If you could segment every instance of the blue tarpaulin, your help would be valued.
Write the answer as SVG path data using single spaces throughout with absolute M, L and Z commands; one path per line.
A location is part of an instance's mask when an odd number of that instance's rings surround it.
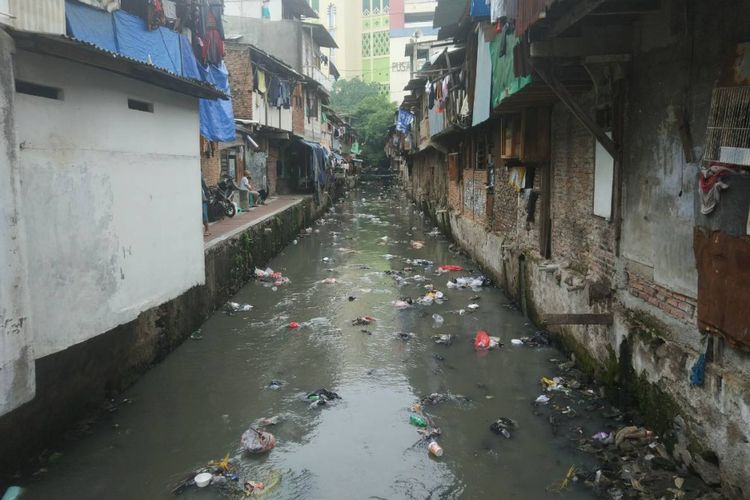
M 236 136 L 233 111 L 231 100 L 212 100 L 200 99 L 200 131 L 202 136 L 211 141 L 221 141 L 225 142 L 234 141 Z M 230 91 L 228 71 L 222 61 L 221 66 L 208 65 L 204 67 L 199 65 L 199 70 L 203 77 L 202 79 L 212 84 L 217 88 L 229 95 Z
M 470 17 L 489 17 L 491 12 L 490 3 L 488 0 L 471 0 Z
M 160 27 L 152 31 L 147 30 L 144 21 L 140 18 L 122 11 L 116 11 L 113 16 L 119 54 L 160 67 L 178 75 L 183 75 L 180 51 L 179 34 L 164 27 Z
M 87 42 L 95 45 L 100 48 L 117 53 L 118 49 L 115 34 L 112 16 L 104 11 L 96 9 L 80 4 L 68 1 L 65 8 L 67 27 L 68 34 L 78 40 Z
M 187 37 L 163 27 L 149 31 L 143 19 L 123 11 L 117 11 L 113 14 L 68 0 L 66 4 L 66 18 L 68 34 L 78 40 L 90 43 L 102 49 L 117 53 L 163 69 L 177 75 L 210 83 L 229 96 L 230 92 L 227 69 L 222 62 L 221 67 L 210 65 L 203 68 L 198 64 Z M 200 99 L 200 125 L 201 133 L 207 140 L 227 142 L 235 140 L 235 126 L 231 100 L 212 100 Z

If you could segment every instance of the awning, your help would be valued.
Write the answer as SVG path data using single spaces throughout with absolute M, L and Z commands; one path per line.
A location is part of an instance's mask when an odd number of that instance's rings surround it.
M 408 91 L 413 90 L 424 89 L 426 78 L 417 78 L 410 80 L 404 88 L 403 90 Z
M 302 16 L 310 18 L 319 18 L 318 14 L 309 4 L 306 0 L 283 0 L 283 7 L 286 12 L 294 17 L 298 17 Z
M 314 23 L 302 23 L 302 26 L 306 29 L 311 30 L 313 39 L 320 47 L 333 48 L 339 48 L 335 40 L 324 26 Z

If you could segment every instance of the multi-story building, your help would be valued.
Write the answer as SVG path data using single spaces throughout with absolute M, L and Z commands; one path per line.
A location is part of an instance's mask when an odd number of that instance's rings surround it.
M 431 27 L 437 2 L 433 0 L 307 0 L 309 4 L 319 15 L 319 23 L 325 25 L 339 47 L 329 50 L 328 56 L 335 63 L 342 78 L 349 79 L 360 78 L 367 82 L 377 82 L 390 96 L 391 100 L 400 102 L 404 95 L 403 88 L 408 81 L 411 69 L 409 65 L 410 54 L 405 50 L 410 43 L 434 40 L 438 31 Z
M 437 31 L 433 26 L 434 13 L 437 5 L 437 0 L 391 0 L 390 13 L 390 40 L 389 44 L 390 60 L 390 70 L 389 81 L 391 101 L 401 102 L 405 95 L 404 88 L 409 81 L 411 73 L 419 68 L 412 66 L 412 59 L 424 62 L 426 58 L 426 45 L 437 38 Z

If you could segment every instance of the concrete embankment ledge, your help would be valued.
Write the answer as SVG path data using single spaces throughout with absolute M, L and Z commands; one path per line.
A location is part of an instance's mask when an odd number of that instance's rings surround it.
M 206 319 L 252 278 L 255 266 L 263 266 L 324 212 L 326 206 L 316 206 L 310 196 L 300 196 L 272 203 L 244 222 L 239 218 L 223 228 L 219 224 L 213 225 L 205 247 L 205 284 L 194 287 L 174 299 L 143 312 L 136 319 L 86 341 L 36 361 L 37 394 L 33 400 L 0 418 L 0 487 L 8 476 L 54 447 L 69 435 L 87 430 L 86 418 L 95 415 L 108 400 L 132 384 L 149 368 L 160 361 L 198 329 Z

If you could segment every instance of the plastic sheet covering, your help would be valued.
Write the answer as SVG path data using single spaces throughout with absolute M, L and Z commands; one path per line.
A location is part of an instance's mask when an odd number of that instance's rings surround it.
M 179 35 L 180 50 L 181 58 L 182 76 L 199 80 L 203 79 L 201 72 L 199 71 L 198 64 L 189 40 L 185 35 Z
M 470 15 L 473 17 L 485 17 L 490 15 L 490 4 L 488 0 L 471 0 L 471 4 Z
M 65 10 L 68 34 L 78 40 L 93 44 L 102 49 L 117 53 L 118 49 L 115 34 L 112 16 L 104 11 L 96 9 L 80 4 L 68 1 L 65 5 Z
M 505 42 L 503 42 L 503 35 L 498 35 L 490 44 L 490 52 L 492 60 L 492 80 L 491 101 L 493 109 L 497 107 L 505 98 L 517 92 L 530 83 L 532 79 L 531 75 L 527 75 L 522 77 L 516 77 L 514 71 L 514 58 L 513 54 L 515 46 L 519 43 L 518 37 L 512 33 L 508 33 L 505 37 Z
M 235 140 L 236 135 L 235 130 L 234 118 L 231 100 L 212 100 L 200 99 L 200 132 L 203 137 L 212 141 L 228 142 Z M 230 91 L 227 68 L 222 61 L 220 66 L 211 65 L 198 67 L 203 78 L 201 79 L 208 82 L 228 95 Z
M 478 39 L 476 74 L 474 94 L 474 101 L 472 117 L 472 125 L 475 126 L 487 120 L 490 115 L 490 107 L 492 80 L 492 61 L 490 53 L 490 43 L 485 41 L 484 31 L 480 28 L 477 35 Z
M 114 15 L 115 31 L 119 53 L 125 56 L 160 67 L 178 75 L 183 75 L 179 34 L 166 28 L 160 27 L 152 31 L 147 30 L 144 21 L 140 18 L 122 11 L 116 11 Z

